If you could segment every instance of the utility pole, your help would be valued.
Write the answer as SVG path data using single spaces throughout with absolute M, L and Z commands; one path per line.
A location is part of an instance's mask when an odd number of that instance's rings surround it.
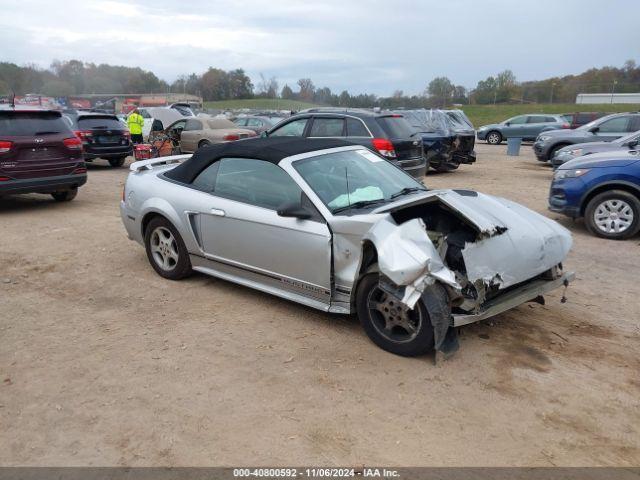
M 553 96 L 555 84 L 555 82 L 552 82 L 551 88 L 550 99 L 550 104 L 554 103 L 553 102 Z
M 496 104 L 497 96 L 497 89 L 498 88 L 494 89 L 494 99 L 493 103 L 494 105 Z
M 610 103 L 613 104 L 613 99 L 615 91 L 615 87 L 617 83 L 617 80 L 613 80 L 611 92 Z

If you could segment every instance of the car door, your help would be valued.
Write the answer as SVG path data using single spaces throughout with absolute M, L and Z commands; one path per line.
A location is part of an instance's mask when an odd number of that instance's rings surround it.
M 512 137 L 521 137 L 525 136 L 525 126 L 527 122 L 527 115 L 522 115 L 520 116 L 514 117 L 506 121 L 502 129 L 503 137 L 507 138 Z
M 630 124 L 631 116 L 619 116 L 604 121 L 597 126 L 595 132 L 593 128 L 591 130 L 599 141 L 611 141 L 630 133 Z
M 184 120 L 180 120 L 173 123 L 167 127 L 165 131 L 168 136 L 172 138 L 176 141 L 181 144 L 181 140 L 182 133 L 186 124 L 186 119 Z
M 200 233 L 202 249 L 210 259 L 232 269 L 235 275 L 318 301 L 329 303 L 331 287 L 331 236 L 328 226 L 319 213 L 310 219 L 302 219 L 278 216 L 277 209 L 285 204 L 308 200 L 294 180 L 280 167 L 267 161 L 237 158 L 224 158 L 206 169 L 194 180 L 194 187 L 206 191 L 210 195 L 209 203 L 200 212 Z
M 203 124 L 201 120 L 193 118 L 187 120 L 181 135 L 181 150 L 185 152 L 195 152 L 198 147 L 198 143 L 203 137 Z
M 527 122 L 524 127 L 524 137 L 529 138 L 536 138 L 541 131 L 548 126 L 552 124 L 547 121 L 547 116 L 537 115 L 529 115 L 527 118 Z

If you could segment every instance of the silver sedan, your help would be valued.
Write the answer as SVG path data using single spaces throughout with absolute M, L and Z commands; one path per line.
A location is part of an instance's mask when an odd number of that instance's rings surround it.
M 509 200 L 467 190 L 430 190 L 390 163 L 364 147 L 333 139 L 263 138 L 218 145 L 199 150 L 196 154 L 146 160 L 132 164 L 121 202 L 121 217 L 129 237 L 145 247 L 150 265 L 163 277 L 176 281 L 196 271 L 250 287 L 329 312 L 345 314 L 356 313 L 370 339 L 385 350 L 408 357 L 436 349 L 450 353 L 459 347 L 455 327 L 491 317 L 528 301 L 542 301 L 542 294 L 567 285 L 574 275 L 561 269 L 573 241 L 568 231 L 555 222 Z

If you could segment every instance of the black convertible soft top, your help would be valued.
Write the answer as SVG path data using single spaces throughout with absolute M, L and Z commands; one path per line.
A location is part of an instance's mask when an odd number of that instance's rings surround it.
M 201 148 L 189 159 L 166 173 L 165 176 L 183 183 L 191 183 L 201 171 L 221 158 L 246 158 L 266 161 L 277 164 L 284 158 L 295 155 L 320 150 L 347 146 L 351 146 L 355 144 L 339 139 L 308 139 L 297 137 L 277 137 L 271 138 L 267 137 L 237 141 L 213 145 Z

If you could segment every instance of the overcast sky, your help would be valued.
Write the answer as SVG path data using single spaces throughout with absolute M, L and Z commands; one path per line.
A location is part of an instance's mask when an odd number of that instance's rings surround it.
M 78 59 L 89 62 L 143 67 L 169 82 L 186 73 L 205 71 L 210 66 L 226 69 L 244 68 L 256 84 L 261 73 L 293 86 L 298 78 L 311 77 L 316 86 L 328 86 L 334 91 L 369 92 L 387 96 L 399 88 L 407 94 L 421 93 L 432 77 L 445 75 L 457 84 L 474 87 L 477 81 L 505 69 L 511 69 L 519 80 L 535 80 L 551 76 L 581 72 L 593 66 L 620 66 L 630 57 L 640 63 L 640 0 L 385 0 L 221 0 L 154 0 L 132 1 L 110 0 L 0 0 L 0 60 L 48 67 L 52 60 Z

